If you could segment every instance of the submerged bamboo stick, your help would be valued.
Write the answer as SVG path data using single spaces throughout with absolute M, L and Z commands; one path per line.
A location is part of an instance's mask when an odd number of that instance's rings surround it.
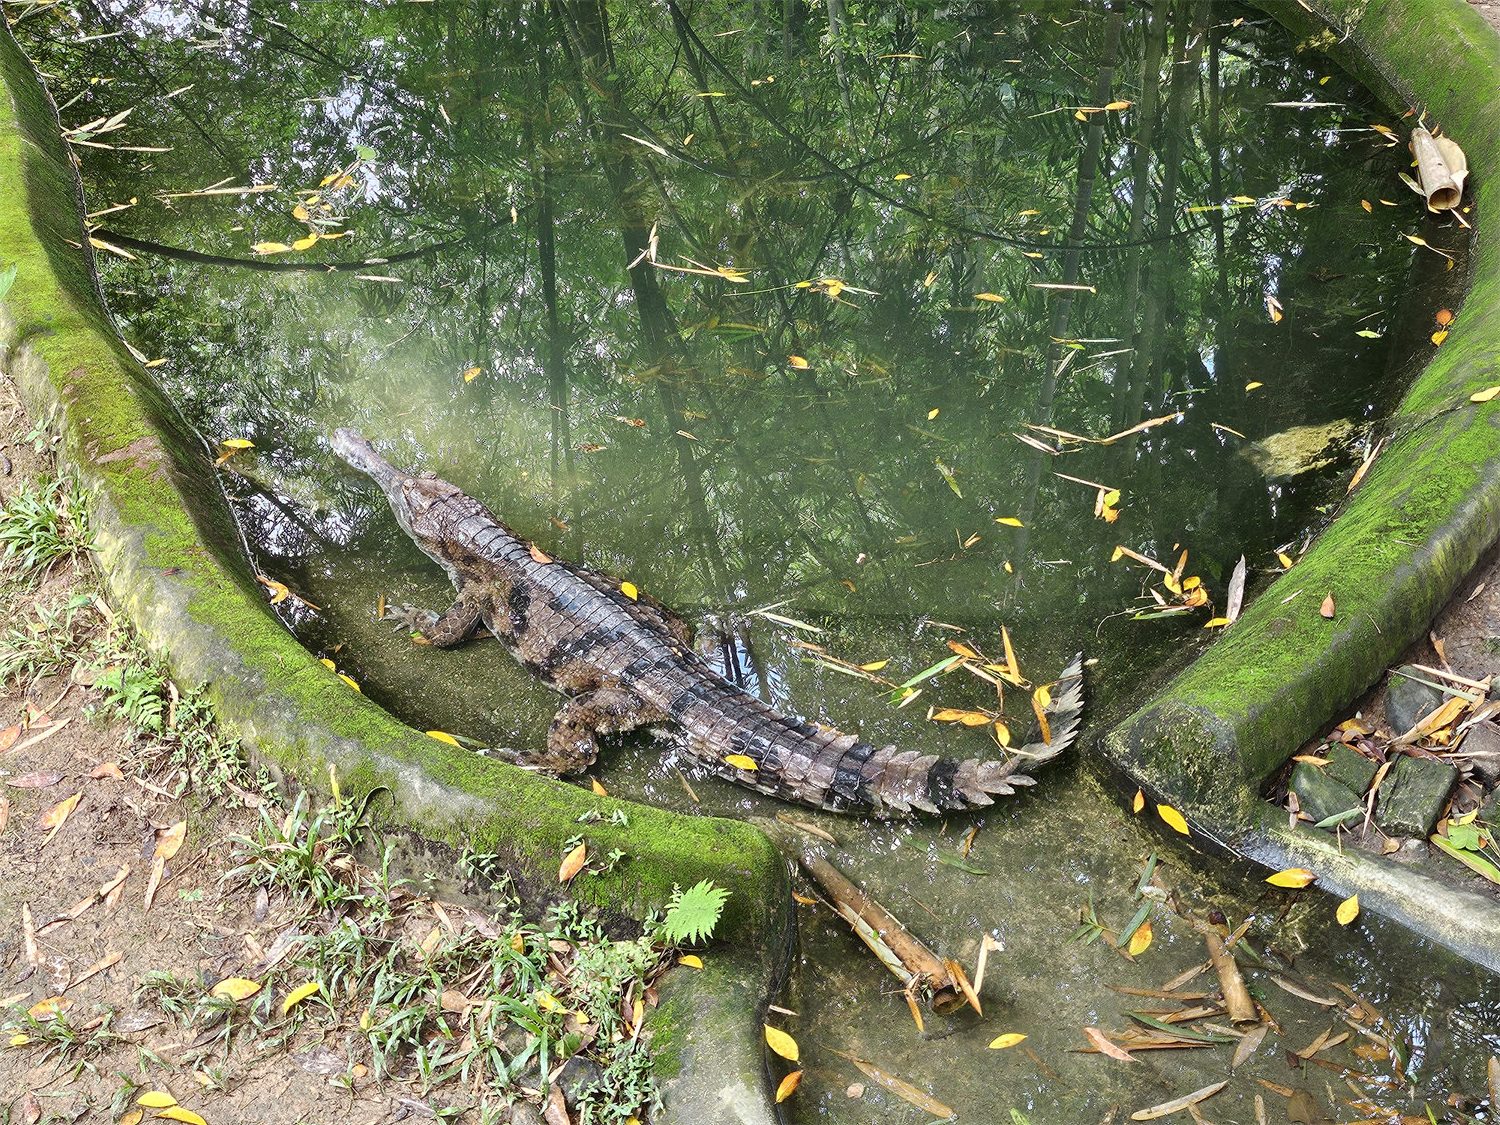
M 1226 948 L 1223 938 L 1215 931 L 1205 931 L 1204 935 L 1210 961 L 1219 978 L 1227 1014 L 1234 1025 L 1259 1023 L 1260 1019 L 1254 1002 L 1249 993 L 1234 957 Z
M 929 1006 L 937 1013 L 946 1014 L 962 1006 L 966 999 L 949 966 L 914 935 L 884 907 L 869 896 L 824 858 L 798 850 L 798 863 L 828 897 L 836 910 L 889 970 L 911 991 L 930 992 Z

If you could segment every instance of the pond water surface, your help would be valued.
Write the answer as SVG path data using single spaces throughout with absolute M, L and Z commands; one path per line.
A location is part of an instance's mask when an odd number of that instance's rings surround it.
M 1257 13 L 1225 4 L 767 5 L 494 5 L 485 3 L 257 5 L 123 1 L 40 11 L 17 28 L 51 82 L 80 156 L 109 305 L 207 450 L 230 438 L 253 442 L 220 469 L 251 567 L 295 594 L 276 607 L 296 634 L 404 720 L 489 747 L 537 745 L 558 701 L 490 643 L 420 651 L 374 614 L 379 599 L 439 608 L 451 592 L 372 489 L 333 459 L 325 440 L 336 426 L 358 427 L 394 460 L 450 478 L 547 551 L 632 580 L 695 623 L 703 650 L 782 709 L 929 753 L 997 756 L 996 730 L 928 722 L 928 705 L 993 712 L 1024 735 L 1030 694 L 952 672 L 897 709 L 890 689 L 966 645 L 1000 661 L 1005 627 L 1025 676 L 1047 682 L 1075 651 L 1089 655 L 1090 731 L 1101 731 L 1200 646 L 1242 554 L 1252 594 L 1331 512 L 1427 341 L 1449 263 L 1403 235 L 1461 254 L 1462 232 L 1431 225 L 1397 177 L 1408 158 L 1387 134 L 1402 124 L 1341 72 Z M 931 1018 L 920 1035 L 895 987 L 824 907 L 804 906 L 798 974 L 786 999 L 808 1072 L 789 1110 L 801 1121 L 927 1120 L 838 1055 L 850 1051 L 916 1084 L 973 1121 L 1090 1122 L 1228 1077 L 1229 1047 L 1157 1052 L 1129 1064 L 1081 1053 L 1084 1026 L 1119 1029 L 1151 1002 L 1107 987 L 1153 988 L 1201 958 L 1201 939 L 1177 912 L 1255 917 L 1254 947 L 1292 961 L 1315 995 L 1345 983 L 1379 1009 L 1411 1052 L 1398 1063 L 1358 1035 L 1294 1070 L 1285 1059 L 1338 1019 L 1256 973 L 1254 987 L 1281 1026 L 1203 1112 L 1216 1121 L 1254 1122 L 1257 1093 L 1285 1120 L 1290 1087 L 1342 1121 L 1356 1095 L 1421 1116 L 1422 1099 L 1481 1090 L 1500 1000 L 1493 985 L 1376 918 L 1342 930 L 1323 895 L 1290 900 L 1144 825 L 1084 767 L 1048 771 L 1035 793 L 979 816 L 901 826 L 810 816 L 840 840 L 839 861 L 934 947 L 972 967 L 982 933 L 1002 939 L 985 983 L 986 1017 Z M 609 750 L 596 771 L 611 792 L 685 810 L 767 818 L 787 809 L 712 780 L 644 738 Z M 1137 879 L 1157 852 L 1153 945 L 1132 963 L 1109 942 L 1068 942 L 1087 903 L 1116 931 L 1137 911 Z M 1020 1048 L 986 1049 L 1007 1030 L 1029 1036 Z M 1178 571 L 1176 592 L 1142 558 Z

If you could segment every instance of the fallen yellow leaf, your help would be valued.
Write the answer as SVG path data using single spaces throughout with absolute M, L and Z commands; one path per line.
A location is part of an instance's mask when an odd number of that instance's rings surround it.
M 171 860 L 179 851 L 185 839 L 186 827 L 186 821 L 179 821 L 160 831 L 157 836 L 154 855 L 164 860 Z
M 1336 918 L 1339 924 L 1346 926 L 1353 922 L 1358 917 L 1360 910 L 1358 895 L 1356 894 L 1342 901 L 1336 909 Z
M 293 250 L 302 251 L 308 249 L 316 243 L 319 239 L 319 235 L 314 233 L 294 241 L 291 245 Z
M 582 870 L 587 861 L 587 847 L 586 842 L 580 842 L 563 859 L 559 868 L 558 878 L 560 883 L 568 883 Z
M 639 596 L 638 588 L 632 583 L 628 581 L 622 581 L 620 588 L 623 595 L 632 600 L 637 600 Z
M 1470 396 L 1470 401 L 1476 403 L 1482 403 L 1490 401 L 1500 394 L 1500 386 L 1492 386 L 1475 393 Z
M 594 795 L 601 797 L 607 797 L 608 793 L 606 789 L 597 778 L 590 778 L 591 788 Z
M 772 1051 L 781 1057 L 792 1062 L 799 1062 L 800 1054 L 797 1042 L 791 1035 L 784 1031 L 765 1024 L 764 1029 L 765 1041 Z
M 749 771 L 754 771 L 758 769 L 758 763 L 751 757 L 741 754 L 731 754 L 724 757 L 723 761 L 734 768 Z
M 309 981 L 299 986 L 286 995 L 281 1007 L 283 1015 L 293 1007 L 319 992 L 322 985 L 316 981 Z
M 203 1117 L 178 1105 L 175 1105 L 162 1110 L 153 1116 L 157 1118 L 180 1122 L 184 1125 L 208 1125 Z
M 1278 871 L 1267 877 L 1265 881 L 1274 886 L 1293 889 L 1306 887 L 1316 879 L 1316 875 L 1307 869 L 1294 867 Z
M 1255 390 L 1263 386 L 1263 383 L 1259 381 L 1249 381 L 1245 387 L 1245 391 L 1248 392 Z
M 42 1021 L 52 1019 L 72 1007 L 73 1001 L 69 998 L 59 995 L 54 995 L 37 1002 L 28 1009 L 28 1014 L 33 1020 Z
M 805 358 L 799 355 L 788 355 L 788 365 L 795 369 L 806 369 L 810 367 L 809 361 Z
M 251 248 L 254 253 L 260 255 L 265 255 L 286 252 L 292 248 L 285 243 L 275 242 L 260 242 L 252 245 Z
M 227 997 L 237 1001 L 242 1001 L 260 992 L 263 987 L 261 983 L 245 978 L 227 978 L 218 982 L 211 990 L 211 995 L 217 997 Z
M 975 294 L 977 300 L 993 303 L 1002 303 L 1007 300 L 1004 296 L 990 292 Z
M 988 1044 L 988 1048 L 997 1050 L 1010 1048 L 1020 1043 L 1026 1039 L 1027 1035 L 1023 1033 L 1010 1032 L 999 1035 Z
M 1145 797 L 1142 790 L 1138 789 L 1132 801 L 1132 812 L 1137 815 L 1143 810 L 1145 803 Z
M 1168 805 L 1158 803 L 1156 807 L 1159 816 L 1169 827 L 1183 835 L 1189 835 L 1190 831 L 1184 816 L 1176 809 Z
M 692 954 L 686 954 L 679 957 L 678 964 L 700 970 L 704 967 L 702 959 L 698 955 Z
M 1142 953 L 1151 945 L 1153 938 L 1153 930 L 1149 920 L 1144 922 L 1138 927 L 1128 943 L 1128 953 L 1132 956 L 1136 956 Z
M 137 1096 L 136 1103 L 146 1108 L 159 1109 L 166 1108 L 177 1104 L 175 1097 L 168 1092 L 159 1090 L 148 1090 Z
M 994 522 L 1001 525 L 1006 526 L 1019 528 L 1024 526 L 1021 520 L 1015 517 L 997 517 Z
M 435 740 L 457 747 L 461 745 L 454 736 L 446 732 L 439 730 L 430 730 L 425 732 L 427 736 Z
M 483 373 L 483 368 L 478 365 L 471 365 L 462 372 L 462 377 L 465 383 L 471 382 Z

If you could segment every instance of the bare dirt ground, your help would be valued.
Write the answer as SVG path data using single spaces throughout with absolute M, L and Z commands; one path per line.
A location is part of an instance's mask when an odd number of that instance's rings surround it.
M 306 1021 L 285 1048 L 267 1055 L 248 1047 L 216 1048 L 216 1028 L 186 1029 L 136 990 L 150 971 L 210 984 L 224 977 L 255 978 L 293 918 L 286 903 L 220 879 L 232 865 L 228 836 L 250 830 L 257 815 L 240 793 L 214 805 L 172 797 L 127 724 L 90 717 L 100 697 L 82 669 L 70 669 L 0 693 L 0 999 L 14 1013 L 38 1003 L 65 1010 L 66 1022 L 79 1038 L 98 1042 L 59 1051 L 41 1035 L 12 1031 L 0 1045 L 0 1102 L 12 1123 L 110 1121 L 129 1114 L 138 1087 L 167 1091 L 210 1122 L 348 1122 L 352 1125 L 433 1116 L 433 1110 L 396 1081 L 376 1082 L 355 1059 L 348 1020 Z M 0 384 L 0 432 L 9 436 L 0 452 L 0 503 L 51 469 L 49 455 L 22 439 L 31 426 L 8 384 Z M 96 597 L 87 559 L 57 564 L 38 586 L 12 599 L 0 628 L 18 628 L 71 594 Z M 185 835 L 175 855 L 165 861 L 149 910 L 145 901 L 155 853 L 170 851 L 178 824 Z M 115 627 L 102 600 L 77 613 L 96 632 Z M 46 827 L 75 801 L 55 831 Z

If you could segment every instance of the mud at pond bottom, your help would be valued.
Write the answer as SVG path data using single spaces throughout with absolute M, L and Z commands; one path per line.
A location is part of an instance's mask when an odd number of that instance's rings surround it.
M 783 1003 L 799 1015 L 776 1021 L 799 1038 L 805 1074 L 793 1109 L 793 1121 L 901 1122 L 931 1119 L 837 1052 L 860 1057 L 956 1111 L 959 1120 L 1010 1123 L 1013 1108 L 1031 1125 L 1117 1120 L 1227 1079 L 1230 1085 L 1200 1107 L 1204 1119 L 1226 1125 L 1256 1123 L 1255 1098 L 1263 1099 L 1269 1121 L 1425 1120 L 1424 1101 L 1440 1115 L 1449 1095 L 1483 1098 L 1487 1055 L 1500 1052 L 1500 988 L 1469 967 L 1372 915 L 1342 928 L 1333 918 L 1339 900 L 1316 889 L 1283 892 L 1264 883 L 1265 873 L 1202 858 L 1165 837 L 1150 804 L 1139 817 L 1123 816 L 1093 777 L 1077 767 L 1047 773 L 1033 798 L 988 815 L 964 862 L 984 875 L 953 866 L 969 823 L 933 826 L 914 848 L 896 827 L 856 835 L 842 822 L 850 847 L 834 854 L 842 867 L 936 949 L 975 974 L 981 935 L 989 932 L 1006 947 L 989 955 L 982 989 L 983 1017 L 967 1010 L 946 1018 L 922 1011 L 926 1031 L 918 1032 L 896 979 L 885 974 L 823 903 L 799 906 L 801 970 Z M 1219 912 L 1231 929 L 1253 918 L 1237 958 L 1266 1029 L 1230 1026 L 1200 929 Z M 1129 1063 L 1090 1053 L 1084 1028 L 1097 1027 L 1118 1042 L 1124 1033 L 1163 1035 L 1126 1013 L 1172 1022 L 1182 1012 L 1201 1012 L 1179 1026 L 1224 1042 L 1166 1050 L 1136 1049 Z M 1133 960 L 1114 944 L 1144 905 L 1153 939 Z M 1246 1032 L 1265 1036 L 1236 1068 L 1230 1064 Z M 1027 1036 L 1015 1046 L 991 1050 L 987 1044 L 1009 1032 Z M 1160 857 L 1143 895 L 1136 893 L 1151 853 Z M 1107 931 L 1092 940 L 1080 917 L 1096 919 Z M 1173 998 L 1147 994 L 1176 979 Z M 839 836 L 841 822 L 830 817 L 817 824 Z

